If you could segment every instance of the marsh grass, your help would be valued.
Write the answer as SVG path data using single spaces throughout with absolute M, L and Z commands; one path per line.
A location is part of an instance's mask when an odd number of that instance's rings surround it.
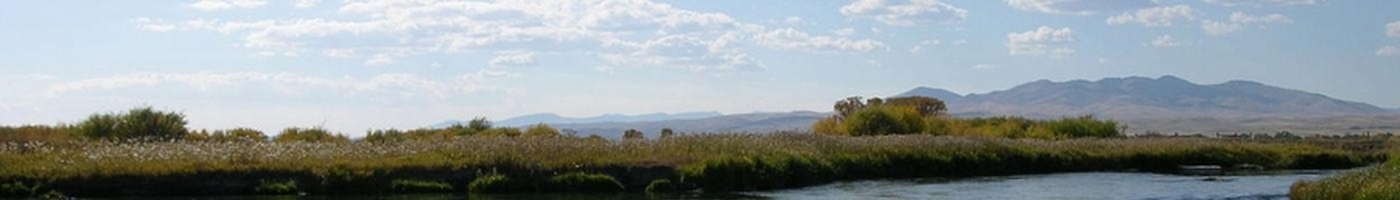
M 1256 165 L 1272 169 L 1308 167 L 1354 167 L 1368 163 L 1367 153 L 1322 147 L 1325 141 L 1212 139 L 1200 138 L 1106 138 L 1051 140 L 913 135 L 853 137 L 793 133 L 785 134 L 733 134 L 689 135 L 651 140 L 602 141 L 563 137 L 511 137 L 469 136 L 438 140 L 410 140 L 386 142 L 215 142 L 184 141 L 152 143 L 93 141 L 50 143 L 0 143 L 0 171 L 0 182 L 45 183 L 44 189 L 74 195 L 125 195 L 132 190 L 164 195 L 163 186 L 122 184 L 134 179 L 173 182 L 200 192 L 254 191 L 256 186 L 290 185 L 294 191 L 316 194 L 339 193 L 395 193 L 393 181 L 410 179 L 440 181 L 469 192 L 547 192 L 558 186 L 549 182 L 558 177 L 564 183 L 614 183 L 624 190 L 639 192 L 658 179 L 666 180 L 675 191 L 702 189 L 708 191 L 758 190 L 804 186 L 843 180 L 887 178 L 945 177 L 1103 170 L 1171 170 L 1180 165 Z M 203 183 L 213 180 L 232 182 L 251 179 L 251 184 Z M 7 196 L 30 196 L 35 192 L 15 193 L 0 194 Z M 564 186 L 566 192 L 574 186 Z

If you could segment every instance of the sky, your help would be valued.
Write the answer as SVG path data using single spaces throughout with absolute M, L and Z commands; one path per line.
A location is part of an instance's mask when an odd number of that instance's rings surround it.
M 144 106 L 182 113 L 194 129 L 257 128 L 271 133 L 286 127 L 322 127 L 353 135 L 384 128 L 412 129 L 448 120 L 482 117 L 497 119 L 542 112 L 573 116 L 714 111 L 725 113 L 827 111 L 835 100 L 850 96 L 890 96 L 922 85 L 964 94 L 993 92 L 1036 80 L 1094 80 L 1110 77 L 1174 75 L 1201 84 L 1248 80 L 1391 108 L 1400 108 L 1400 25 L 1400 1 L 1258 0 L 871 0 L 837 1 L 777 0 L 654 1 L 540 0 L 502 1 L 290 0 L 100 1 L 0 1 L 0 81 L 0 125 L 75 123 L 92 114 L 114 112 Z

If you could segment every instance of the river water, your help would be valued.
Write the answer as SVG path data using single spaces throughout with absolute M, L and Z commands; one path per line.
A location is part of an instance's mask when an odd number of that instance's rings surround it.
M 974 178 L 953 180 L 926 179 L 918 180 L 889 180 L 846 182 L 796 189 L 751 193 L 752 195 L 777 199 L 1068 199 L 1081 200 L 1104 199 L 1158 199 L 1163 200 L 1186 199 L 1287 199 L 1287 193 L 1291 184 L 1300 180 L 1317 180 L 1338 171 L 1282 171 L 1269 173 L 1213 176 L 1195 176 L 1139 173 L 1096 172 Z
M 830 199 L 835 200 L 864 199 L 1035 199 L 1094 200 L 1098 199 L 1125 200 L 1149 199 L 1158 200 L 1232 199 L 1236 200 L 1285 199 L 1291 183 L 1301 180 L 1315 180 L 1340 172 L 1333 170 L 1318 171 L 1278 171 L 1247 174 L 1225 175 L 1178 175 L 1143 173 L 1097 172 L 1007 176 L 955 179 L 916 179 L 843 182 L 802 188 L 771 191 L 724 194 L 663 194 L 659 195 L 637 194 L 525 194 L 460 196 L 456 195 L 390 195 L 384 196 L 368 195 L 346 196 L 256 196 L 177 198 L 109 198 L 114 199 L 216 199 L 227 200 L 316 199 L 514 199 L 554 199 L 563 200 L 586 199 L 801 199 Z

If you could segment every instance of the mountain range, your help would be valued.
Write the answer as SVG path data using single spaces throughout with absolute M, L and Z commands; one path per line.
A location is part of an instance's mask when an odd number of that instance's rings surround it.
M 893 96 L 926 96 L 944 100 L 954 117 L 1019 116 L 1044 119 L 1091 114 L 1098 117 L 1116 120 L 1126 125 L 1129 133 L 1156 131 L 1165 133 L 1182 132 L 1271 132 L 1282 131 L 1322 133 L 1400 132 L 1400 110 L 1382 108 L 1364 103 L 1342 100 L 1315 93 L 1277 87 L 1255 82 L 1238 80 L 1215 84 L 1196 84 L 1174 76 L 1163 76 L 1156 78 L 1139 77 L 1107 78 L 1095 81 L 1079 80 L 1060 82 L 1041 80 L 1023 84 L 1004 90 L 978 94 L 961 95 L 944 89 L 920 87 Z M 583 118 L 569 118 L 547 113 L 529 115 L 502 120 L 495 124 L 505 126 L 521 126 L 545 122 L 560 129 L 570 129 L 582 134 L 598 134 L 605 137 L 618 138 L 624 129 L 638 129 L 651 136 L 663 128 L 670 128 L 678 132 L 751 132 L 802 131 L 808 129 L 813 122 L 830 114 L 826 112 L 797 111 L 782 113 L 757 113 L 726 115 L 714 112 L 702 112 L 673 114 L 619 115 L 615 114 Z M 446 126 L 460 121 L 447 121 L 436 126 Z
M 1116 119 L 1196 118 L 1205 117 L 1234 118 L 1301 117 L 1308 118 L 1359 115 L 1371 115 L 1392 114 L 1396 112 L 1368 104 L 1336 99 L 1320 94 L 1271 86 L 1255 82 L 1237 80 L 1218 84 L 1204 85 L 1195 84 L 1174 76 L 1163 76 L 1155 79 L 1142 77 L 1108 78 L 1092 82 L 1081 80 L 1062 82 L 1042 80 L 1016 86 L 1008 90 L 979 94 L 959 95 L 946 90 L 921 87 L 895 96 L 928 96 L 945 100 L 951 114 L 968 116 L 1015 115 L 1036 118 L 1048 118 L 1089 114 Z

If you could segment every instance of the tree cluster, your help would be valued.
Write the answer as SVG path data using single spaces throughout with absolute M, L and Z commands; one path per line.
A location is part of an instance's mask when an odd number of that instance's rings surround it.
M 969 135 L 1018 138 L 1039 138 L 1050 139 L 1084 137 L 1114 137 L 1122 135 L 1118 123 L 1110 120 L 1098 120 L 1091 116 L 1070 117 L 1054 120 L 1036 120 L 1020 117 L 1001 117 L 962 119 L 946 115 L 947 108 L 943 101 L 930 97 L 914 96 L 882 99 L 878 98 L 864 99 L 860 97 L 852 97 L 837 101 L 833 107 L 835 114 L 819 120 L 813 124 L 812 129 L 815 133 L 855 136 L 902 134 Z

